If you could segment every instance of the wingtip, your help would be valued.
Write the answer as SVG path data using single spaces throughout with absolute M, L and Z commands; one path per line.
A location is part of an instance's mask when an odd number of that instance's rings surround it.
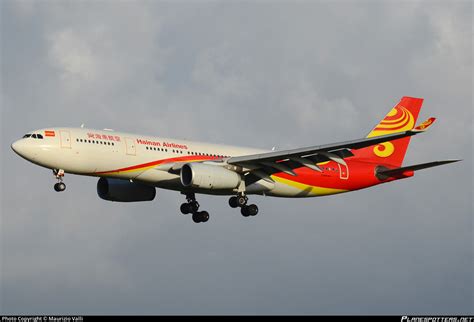
M 447 159 L 449 160 L 437 161 L 441 164 L 448 164 L 462 161 L 464 160 L 460 159 Z
M 430 117 L 419 125 L 414 128 L 413 131 L 415 131 L 419 132 L 426 131 L 429 127 L 433 126 L 432 125 L 436 120 L 436 118 L 434 117 Z

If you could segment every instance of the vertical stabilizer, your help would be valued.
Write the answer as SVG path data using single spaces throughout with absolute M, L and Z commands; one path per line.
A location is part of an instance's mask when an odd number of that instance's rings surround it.
M 410 130 L 414 128 L 423 102 L 423 98 L 403 97 L 399 103 L 393 108 L 389 112 L 385 117 L 366 137 L 373 137 Z M 410 141 L 410 137 L 400 139 L 383 143 L 373 146 L 352 151 L 356 157 L 384 164 L 390 164 L 398 167 L 401 166 Z

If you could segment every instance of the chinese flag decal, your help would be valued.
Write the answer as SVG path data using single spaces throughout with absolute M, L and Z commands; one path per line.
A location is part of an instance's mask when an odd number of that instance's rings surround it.
M 55 135 L 55 131 L 50 130 L 46 130 L 45 132 L 45 136 L 50 137 L 54 137 Z

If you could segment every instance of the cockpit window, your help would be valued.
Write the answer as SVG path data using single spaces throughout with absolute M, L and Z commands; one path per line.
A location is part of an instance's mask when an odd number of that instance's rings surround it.
M 22 137 L 25 138 L 30 138 L 30 137 L 34 139 L 42 139 L 44 138 L 42 134 L 38 134 L 34 133 L 36 134 L 26 134 Z

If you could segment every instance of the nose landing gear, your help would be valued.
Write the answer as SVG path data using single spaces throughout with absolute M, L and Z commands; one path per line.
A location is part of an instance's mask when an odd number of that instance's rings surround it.
M 205 211 L 198 212 L 200 206 L 198 202 L 196 201 L 194 193 L 188 193 L 187 192 L 186 197 L 187 202 L 182 204 L 181 205 L 180 209 L 183 214 L 192 214 L 192 218 L 195 223 L 207 222 L 209 219 L 209 212 Z
M 60 169 L 55 169 L 54 168 L 53 173 L 58 181 L 54 186 L 54 190 L 57 192 L 61 192 L 65 190 L 66 188 L 66 186 L 64 182 L 63 184 L 64 170 Z

